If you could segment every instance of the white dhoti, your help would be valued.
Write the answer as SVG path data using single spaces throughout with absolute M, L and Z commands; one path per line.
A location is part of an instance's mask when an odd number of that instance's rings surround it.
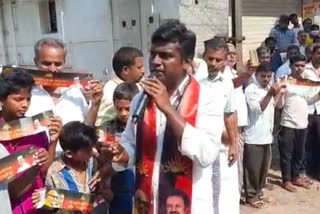
M 225 147 L 220 151 L 220 171 L 221 179 L 220 184 L 219 209 L 219 214 L 239 214 L 240 212 L 240 198 L 238 178 L 238 165 L 239 164 L 235 163 L 230 167 L 228 165 L 228 149 L 229 148 Z

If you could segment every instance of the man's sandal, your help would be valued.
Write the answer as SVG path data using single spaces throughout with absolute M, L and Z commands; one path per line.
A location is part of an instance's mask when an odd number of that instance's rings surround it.
M 286 182 L 282 184 L 282 187 L 286 190 L 292 193 L 298 192 L 297 191 L 297 189 L 295 188 L 291 182 Z
M 265 202 L 262 200 L 256 200 L 258 201 L 247 202 L 247 205 L 253 208 L 260 209 L 265 208 L 266 206 Z
M 307 189 L 310 189 L 311 187 L 311 183 L 310 185 L 307 181 L 306 183 L 306 180 L 302 178 L 297 178 L 299 179 L 294 180 L 291 182 L 293 185 Z
M 271 201 L 269 200 L 271 199 L 264 195 L 260 196 L 259 195 L 259 200 L 261 200 L 266 203 L 270 203 Z

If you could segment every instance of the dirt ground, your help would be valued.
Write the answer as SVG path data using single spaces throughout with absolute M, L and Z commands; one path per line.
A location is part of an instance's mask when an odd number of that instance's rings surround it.
M 277 145 L 273 145 L 273 161 L 271 169 L 269 173 L 269 177 L 270 183 L 274 184 L 274 190 L 270 191 L 266 190 L 264 192 L 266 196 L 270 199 L 270 203 L 268 203 L 267 207 L 262 209 L 255 209 L 241 204 L 241 214 L 320 214 L 320 183 L 313 180 L 314 182 L 311 189 L 307 190 L 302 188 L 298 188 L 298 193 L 291 193 L 285 190 L 280 186 L 281 182 L 281 173 L 279 167 L 279 157 L 278 152 Z

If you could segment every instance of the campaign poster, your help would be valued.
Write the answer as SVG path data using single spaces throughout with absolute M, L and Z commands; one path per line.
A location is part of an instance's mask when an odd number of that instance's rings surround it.
M 54 115 L 52 111 L 48 111 L 41 113 L 32 117 L 20 118 L 22 119 L 11 121 L 11 122 L 0 125 L 0 141 L 7 141 L 12 140 L 23 137 L 32 135 L 43 131 L 47 131 L 48 129 L 48 125 L 50 120 Z
M 58 189 L 46 188 L 45 189 L 41 189 L 37 191 L 40 193 L 40 202 L 37 207 L 38 208 L 45 207 L 50 208 L 54 208 L 69 211 L 78 211 L 88 213 L 92 212 L 94 208 L 94 200 L 95 198 L 93 194 L 87 194 Z
M 40 85 L 44 87 L 50 87 L 54 88 L 63 87 L 69 87 L 73 85 L 83 87 L 87 87 L 88 83 L 92 78 L 92 74 L 87 73 L 65 72 L 50 72 L 37 70 L 21 68 L 19 67 L 13 67 L 5 66 L 3 69 L 3 73 L 7 72 L 11 72 L 15 70 L 21 70 L 28 73 L 32 76 L 34 80 L 36 85 Z
M 5 180 L 10 180 L 14 178 L 17 175 L 31 168 L 32 167 L 37 164 L 35 158 L 35 154 L 37 151 L 36 147 L 29 147 L 29 148 L 22 150 L 10 155 L 0 159 L 0 182 L 1 182 Z

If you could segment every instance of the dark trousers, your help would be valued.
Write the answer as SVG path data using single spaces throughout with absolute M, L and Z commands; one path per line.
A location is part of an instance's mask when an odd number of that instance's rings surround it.
M 114 196 L 111 202 L 110 203 L 109 214 L 131 214 L 133 209 L 134 184 L 134 173 L 132 169 L 127 169 L 127 170 L 120 172 L 117 173 L 112 177 L 111 184 L 112 189 Z
M 309 115 L 308 120 L 309 118 L 308 131 L 308 135 L 307 139 L 308 143 L 308 152 L 310 152 L 311 156 L 311 161 L 310 165 L 314 171 L 314 172 L 319 173 L 320 171 L 320 115 L 312 114 L 314 115 Z
M 271 157 L 271 144 L 263 145 L 257 145 L 245 144 L 244 147 L 243 166 L 244 164 L 244 186 L 246 198 L 247 200 L 254 199 L 258 199 L 261 193 L 261 191 L 265 184 L 269 166 L 269 164 Z
M 306 142 L 307 133 L 307 129 L 294 129 L 286 127 L 282 127 L 279 136 L 279 143 L 280 161 L 280 165 L 282 174 L 282 178 L 283 182 L 291 181 L 299 177 L 299 175 L 306 172 L 305 146 Z

